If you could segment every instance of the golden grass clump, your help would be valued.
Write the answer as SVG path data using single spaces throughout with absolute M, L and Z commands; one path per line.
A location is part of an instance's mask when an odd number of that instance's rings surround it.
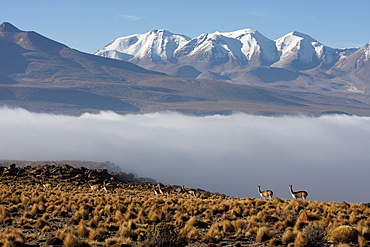
M 233 227 L 236 233 L 237 232 L 239 234 L 243 233 L 243 232 L 247 225 L 247 221 L 246 220 L 238 219 L 239 220 L 235 220 L 231 222 Z
M 307 210 L 303 210 L 300 212 L 300 216 L 299 214 L 298 220 L 303 221 L 308 221 L 308 215 L 306 211 Z
M 358 235 L 358 239 L 357 240 L 359 247 L 366 247 L 368 246 L 367 241 L 362 235 Z
M 68 233 L 63 241 L 63 247 L 69 247 L 73 246 L 80 247 L 86 247 L 91 246 L 86 243 L 80 240 L 79 239 L 79 238 L 72 233 Z
M 191 217 L 187 222 L 186 225 L 192 226 L 194 227 L 205 228 L 209 225 L 208 224 L 202 221 L 197 219 L 197 217 L 193 217 L 195 216 Z
M 274 229 L 278 231 L 284 231 L 282 230 L 286 229 L 287 226 L 285 225 L 283 221 L 277 221 L 274 225 Z
M 154 212 L 150 212 L 148 216 L 148 220 L 152 222 L 159 223 L 161 220 L 160 214 L 159 216 L 158 214 Z
M 263 226 L 264 227 L 260 227 L 257 232 L 256 241 L 259 242 L 263 242 L 269 240 L 271 238 L 270 231 L 267 227 Z
M 132 239 L 133 235 L 133 231 L 129 228 L 123 225 L 121 225 L 116 233 L 115 237 L 131 237 Z
M 303 232 L 299 231 L 294 241 L 294 247 L 304 247 L 309 246 L 308 243 L 307 238 Z
M 0 205 L 0 222 L 3 223 L 10 217 L 9 211 L 2 205 Z
M 362 227 L 361 232 L 364 238 L 368 241 L 370 241 L 370 227 L 366 226 L 364 227 Z
M 22 231 L 18 229 L 5 229 L 4 231 L 0 233 L 0 243 L 4 244 L 2 245 L 5 246 L 19 246 L 26 243 L 26 238 Z
M 36 222 L 35 227 L 37 227 L 35 228 L 40 230 L 42 229 L 46 226 L 48 225 L 47 220 L 46 222 L 43 218 L 39 218 Z
M 281 238 L 283 244 L 287 244 L 292 243 L 294 242 L 297 235 L 293 230 L 293 229 L 289 227 L 290 228 L 287 228 L 284 232 L 282 236 L 282 240 Z
M 222 227 L 223 232 L 228 233 L 233 233 L 235 230 L 232 223 L 230 222 L 232 221 L 226 220 L 225 220 L 221 222 L 220 223 Z
M 88 239 L 91 240 L 102 240 L 103 237 L 101 236 L 104 236 L 108 234 L 108 230 L 104 228 L 99 228 L 95 229 L 91 229 L 89 233 Z
M 90 229 L 87 226 L 84 220 L 82 219 L 81 219 L 76 230 L 77 236 L 81 237 L 85 237 L 89 236 Z
M 295 224 L 294 227 L 295 230 L 298 231 L 302 230 L 303 228 L 309 224 L 309 222 L 307 221 L 305 221 L 298 219 Z
M 199 234 L 196 228 L 196 227 L 189 225 L 185 225 L 180 231 L 180 236 L 182 237 L 193 241 L 194 240 L 198 240 L 199 236 Z
M 284 223 L 285 228 L 290 227 L 294 227 L 296 220 L 295 220 L 293 215 L 288 215 L 288 217 L 287 215 L 283 221 L 283 225 Z
M 330 234 L 329 240 L 334 242 L 335 243 L 339 244 L 340 243 L 357 243 L 358 239 L 358 235 L 360 234 L 358 230 L 352 227 L 347 225 L 342 225 L 344 226 L 340 226 L 332 230 Z
M 211 242 L 216 242 L 220 241 L 225 238 L 225 234 L 222 230 L 222 226 L 218 223 L 213 223 L 215 224 L 212 224 L 208 231 L 205 235 L 203 239 L 203 241 L 213 243 Z

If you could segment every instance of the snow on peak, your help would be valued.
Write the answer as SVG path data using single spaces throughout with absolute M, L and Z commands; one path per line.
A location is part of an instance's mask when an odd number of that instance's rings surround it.
M 351 47 L 348 47 L 344 48 L 340 48 L 336 49 L 336 54 L 338 54 L 340 60 L 341 59 L 347 57 L 355 52 L 359 50 L 359 48 Z
M 362 48 L 363 50 L 362 58 L 364 62 L 366 62 L 370 61 L 370 43 L 366 43 L 368 44 L 364 44 L 366 45 L 362 47 L 364 48 Z
M 223 32 L 222 34 L 228 37 L 235 38 L 241 37 L 245 35 L 249 35 L 248 34 L 252 35 L 258 31 L 251 29 L 242 29 L 240 30 L 239 30 L 231 32 Z
M 176 51 L 178 57 L 185 56 L 199 56 L 200 53 L 204 54 L 203 58 L 211 56 L 214 59 L 221 61 L 229 61 L 229 59 L 236 59 L 241 64 L 247 64 L 250 60 L 255 59 L 265 64 L 270 64 L 278 60 L 278 53 L 274 41 L 267 38 L 254 29 L 244 29 L 231 32 L 222 32 L 218 31 L 211 33 L 202 34 L 190 40 Z
M 336 51 L 330 47 L 326 47 L 310 36 L 296 31 L 294 31 L 276 40 L 276 45 L 277 49 L 281 52 L 281 59 L 290 59 L 294 58 L 299 60 L 301 62 L 308 64 L 317 61 L 322 60 L 326 63 L 330 64 L 335 61 L 334 55 Z
M 190 38 L 184 35 L 175 34 L 163 29 L 156 29 L 143 34 L 137 34 L 119 38 L 95 53 L 97 55 L 124 60 L 128 60 L 143 66 L 149 62 L 157 64 L 166 64 L 170 63 L 182 66 L 187 65 L 195 66 L 205 62 L 210 62 L 211 66 L 225 64 L 244 66 L 248 64 L 255 65 L 263 65 L 268 66 L 273 64 L 277 66 L 289 66 L 289 64 L 306 64 L 303 67 L 299 65 L 298 69 L 309 68 L 322 64 L 329 67 L 341 58 L 353 53 L 355 50 L 346 49 L 342 50 L 338 49 L 334 49 L 325 46 L 310 36 L 300 32 L 296 31 L 289 33 L 274 41 L 266 37 L 254 29 L 245 29 L 228 32 L 223 32 L 217 31 L 213 33 L 204 33 L 194 38 Z
M 180 44 L 190 39 L 187 36 L 175 34 L 163 29 L 158 30 L 153 30 L 144 34 L 137 34 L 125 37 L 122 37 L 117 39 L 94 54 L 98 55 L 125 60 L 132 58 L 141 59 L 145 57 L 150 57 L 152 61 L 157 62 L 166 62 L 172 60 L 174 52 Z
M 294 31 L 288 34 L 289 35 L 299 37 L 306 40 L 310 42 L 316 42 L 318 41 L 312 38 L 312 37 L 308 35 L 297 31 Z
M 225 33 L 228 37 L 238 40 L 242 43 L 242 51 L 250 61 L 252 56 L 260 53 L 262 57 L 269 63 L 277 61 L 279 56 L 274 41 L 267 38 L 263 35 L 257 31 L 252 29 L 244 29 L 233 32 Z
M 190 58 L 196 58 L 195 61 L 201 61 L 210 60 L 215 63 L 227 62 L 230 56 L 238 57 L 238 59 L 244 60 L 237 52 L 238 42 L 225 36 L 220 32 L 216 32 L 214 33 L 208 33 L 202 34 L 192 39 L 187 42 L 182 44 L 175 52 L 175 57 L 180 58 L 187 57 L 189 60 L 195 60 Z

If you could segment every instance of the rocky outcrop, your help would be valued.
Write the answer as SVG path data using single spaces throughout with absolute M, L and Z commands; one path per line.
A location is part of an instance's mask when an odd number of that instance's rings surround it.
M 52 180 L 58 180 L 79 185 L 80 184 L 92 183 L 97 184 L 103 184 L 104 181 L 112 183 L 117 182 L 122 182 L 127 183 L 131 182 L 150 183 L 155 183 L 155 180 L 151 179 L 134 177 L 134 174 L 129 174 L 122 172 L 111 172 L 106 169 L 89 169 L 85 167 L 74 167 L 68 164 L 59 165 L 51 164 L 53 165 L 29 166 L 19 167 L 14 163 L 8 166 L 0 166 L 0 176 L 9 177 L 15 177 L 19 180 L 28 180 L 31 182 L 40 182 Z

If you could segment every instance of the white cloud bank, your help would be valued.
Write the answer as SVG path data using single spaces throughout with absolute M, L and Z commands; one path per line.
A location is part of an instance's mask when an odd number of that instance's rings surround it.
M 77 160 L 110 161 L 122 167 L 123 171 L 136 173 L 140 176 L 150 177 L 167 184 L 178 184 L 241 197 L 259 197 L 256 185 L 262 185 L 262 189 L 272 189 L 277 197 L 290 198 L 288 185 L 293 184 L 295 190 L 303 189 L 308 191 L 310 200 L 331 201 L 366 202 L 370 200 L 370 165 L 370 118 L 350 116 L 325 116 L 317 118 L 301 116 L 269 117 L 247 115 L 241 113 L 228 116 L 216 116 L 198 117 L 181 115 L 176 113 L 160 113 L 140 115 L 118 115 L 112 112 L 103 112 L 97 115 L 87 114 L 77 117 L 31 113 L 21 109 L 13 109 L 1 108 L 0 113 L 0 159 L 39 160 Z

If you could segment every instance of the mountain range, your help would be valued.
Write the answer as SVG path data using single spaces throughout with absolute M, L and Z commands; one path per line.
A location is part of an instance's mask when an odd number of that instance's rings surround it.
M 318 55 L 305 64 L 304 68 L 299 66 L 305 52 L 296 50 L 293 43 L 306 44 L 307 37 L 288 42 L 288 36 L 280 41 L 286 45 L 275 46 L 280 42 L 271 41 L 256 31 L 246 30 L 230 33 L 206 34 L 195 39 L 161 30 L 153 31 L 146 34 L 123 38 L 124 43 L 116 41 L 106 47 L 104 55 L 115 54 L 125 61 L 84 53 L 32 31 L 22 31 L 10 23 L 5 22 L 0 25 L 0 105 L 11 107 L 21 107 L 32 111 L 58 113 L 76 115 L 86 112 L 98 112 L 102 110 L 110 110 L 120 113 L 143 113 L 169 110 L 202 115 L 219 113 L 226 114 L 237 111 L 255 114 L 307 114 L 318 115 L 328 113 L 340 113 L 362 115 L 370 115 L 370 102 L 367 91 L 369 44 L 361 48 L 341 49 L 335 50 L 316 44 Z M 106 49 L 121 44 L 122 52 Z M 246 77 L 245 81 L 236 82 L 237 75 Z M 248 39 L 250 50 L 240 42 Z M 214 75 L 217 80 L 210 80 L 206 75 Z M 289 37 L 297 37 L 303 34 L 293 33 Z M 288 76 L 294 79 L 288 80 L 277 80 Z M 177 71 L 175 76 L 168 72 L 172 69 Z M 326 60 L 318 65 L 318 58 Z M 301 78 L 311 78 L 308 82 Z M 297 56 L 290 55 L 294 50 Z M 149 45 L 150 49 L 143 49 Z
M 253 85 L 274 88 L 282 88 L 315 91 L 325 90 L 336 91 L 366 91 L 369 83 L 368 75 L 369 71 L 370 44 L 366 44 L 361 48 L 339 48 L 335 49 L 324 45 L 308 35 L 295 31 L 275 40 L 269 39 L 257 31 L 250 29 L 245 29 L 232 32 L 219 32 L 202 34 L 194 38 L 190 38 L 184 35 L 174 34 L 166 30 L 154 30 L 147 33 L 118 38 L 111 43 L 94 53 L 100 56 L 131 62 L 147 69 L 163 72 L 172 76 L 214 80 L 220 80 L 236 84 Z

